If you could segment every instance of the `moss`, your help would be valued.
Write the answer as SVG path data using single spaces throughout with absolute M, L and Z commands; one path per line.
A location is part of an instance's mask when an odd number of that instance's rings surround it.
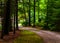
M 14 40 L 14 43 L 43 43 L 43 41 L 41 37 L 32 32 L 24 30 L 25 31 L 20 31 L 20 36 Z

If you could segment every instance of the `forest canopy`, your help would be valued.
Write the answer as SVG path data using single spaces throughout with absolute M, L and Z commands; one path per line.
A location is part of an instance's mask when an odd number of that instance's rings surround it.
M 59 30 L 60 32 L 60 0 L 31 0 L 33 1 L 29 0 L 18 0 L 18 8 L 17 6 L 18 10 L 18 25 L 22 26 L 20 25 L 25 26 L 31 25 L 31 26 L 35 25 L 36 26 L 43 27 L 43 29 L 53 30 L 57 31 L 55 30 Z M 15 0 L 10 0 L 11 4 L 10 2 L 10 10 L 11 18 L 13 18 L 15 13 L 16 13 L 16 8 L 15 7 L 16 5 Z M 7 0 L 1 0 L 0 3 L 0 17 L 3 17 L 4 13 L 5 6 L 7 2 Z M 2 5 L 1 6 L 1 4 L 2 4 Z M 1 26 L 0 25 L 0 27 L 1 27 Z

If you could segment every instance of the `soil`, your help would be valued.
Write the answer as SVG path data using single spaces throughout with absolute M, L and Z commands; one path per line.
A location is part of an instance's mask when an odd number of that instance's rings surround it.
M 0 39 L 0 43 L 13 43 L 13 40 L 19 36 L 20 34 L 19 35 L 20 31 L 16 31 L 16 33 L 14 35 L 13 32 L 9 32 L 9 35 L 6 35 L 2 38 L 4 39 Z M 1 35 L 1 30 L 0 32 L 0 37 Z

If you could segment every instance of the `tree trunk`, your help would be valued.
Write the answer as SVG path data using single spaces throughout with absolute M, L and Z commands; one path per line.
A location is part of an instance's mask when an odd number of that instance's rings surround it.
M 9 0 L 6 2 L 6 6 L 4 12 L 5 10 L 5 13 L 2 20 L 2 34 L 1 38 L 3 38 L 4 35 L 8 35 L 10 30 L 11 32 L 12 30 L 12 26 L 11 19 L 10 15 L 11 17 L 10 12 L 10 0 Z
M 31 26 L 31 22 L 30 15 L 31 17 L 30 12 L 31 14 L 30 9 L 30 0 L 29 1 L 29 26 Z
M 18 0 L 14 0 L 17 2 L 15 4 L 16 6 L 15 10 L 16 8 L 16 30 L 20 30 L 18 28 Z
M 39 10 L 40 12 L 39 7 L 39 0 L 38 1 L 38 24 L 40 22 L 39 19 Z
M 35 26 L 35 0 L 34 1 L 34 28 Z

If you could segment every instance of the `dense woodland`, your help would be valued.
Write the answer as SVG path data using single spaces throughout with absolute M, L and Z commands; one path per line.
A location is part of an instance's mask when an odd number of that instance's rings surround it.
M 46 30 L 60 31 L 60 0 L 0 0 L 0 30 L 2 30 L 2 37 L 1 38 L 3 37 L 4 35 L 9 34 L 9 31 L 13 31 L 15 33 L 15 30 L 18 30 L 18 27 L 20 27 L 20 26 L 32 26 L 32 27 L 36 27 L 37 25 L 38 27 L 42 27 L 42 29 L 46 29 Z M 15 28 L 12 30 L 12 28 Z M 7 27 L 8 26 L 8 27 Z M 13 31 L 14 30 L 14 31 Z

